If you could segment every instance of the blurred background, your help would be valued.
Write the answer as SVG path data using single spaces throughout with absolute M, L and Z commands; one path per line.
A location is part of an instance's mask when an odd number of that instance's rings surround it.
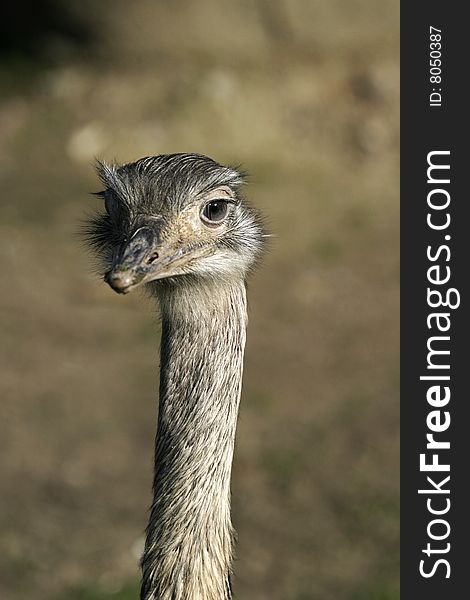
M 0 117 L 1 247 L 0 486 L 0 597 L 4 600 L 129 600 L 137 598 L 139 575 L 138 562 L 150 501 L 158 374 L 158 325 L 151 302 L 135 294 L 119 297 L 93 275 L 90 258 L 76 234 L 82 220 L 100 201 L 87 193 L 101 188 L 91 166 L 95 156 L 123 162 L 158 153 L 197 151 L 224 163 L 240 164 L 251 174 L 247 195 L 265 213 L 274 236 L 271 251 L 249 285 L 250 318 L 244 387 L 233 476 L 233 519 L 239 535 L 234 588 L 239 600 L 393 600 L 398 596 L 398 0 L 243 0 L 25 1 L 4 6 L 0 28 Z

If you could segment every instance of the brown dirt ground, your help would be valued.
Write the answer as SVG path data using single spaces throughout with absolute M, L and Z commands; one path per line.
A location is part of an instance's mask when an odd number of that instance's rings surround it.
M 7 64 L 0 71 L 0 178 L 2 189 L 0 243 L 2 257 L 0 403 L 0 597 L 5 600 L 67 598 L 77 586 L 86 586 L 107 599 L 138 578 L 138 555 L 149 504 L 158 376 L 158 324 L 151 303 L 137 294 L 119 298 L 91 274 L 91 260 L 75 235 L 80 221 L 97 200 L 86 195 L 98 187 L 90 165 L 95 155 L 127 161 L 149 154 L 196 150 L 224 162 L 241 163 L 251 174 L 247 195 L 267 216 L 273 238 L 269 255 L 249 285 L 250 321 L 244 389 L 233 478 L 234 521 L 239 535 L 234 585 L 239 600 L 398 599 L 398 43 L 398 2 L 362 0 L 252 2 L 106 2 L 87 5 L 87 18 L 102 28 L 100 43 L 89 56 L 74 55 L 43 68 L 31 83 Z

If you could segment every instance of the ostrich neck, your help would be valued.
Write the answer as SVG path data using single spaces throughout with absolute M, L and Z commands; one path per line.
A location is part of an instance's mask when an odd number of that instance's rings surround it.
M 246 329 L 246 298 L 244 281 L 239 284 L 164 288 L 158 292 L 162 315 L 160 397 L 155 456 L 154 498 L 147 533 L 146 547 L 142 561 L 143 573 L 142 600 L 228 600 L 231 596 L 230 585 L 233 533 L 230 517 L 230 478 L 241 386 Z

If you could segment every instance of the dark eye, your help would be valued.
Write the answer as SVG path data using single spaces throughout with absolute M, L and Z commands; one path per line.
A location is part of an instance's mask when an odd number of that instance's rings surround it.
M 108 195 L 106 195 L 104 200 L 105 208 L 108 214 L 110 214 L 113 212 L 114 208 L 114 202 L 112 198 Z
M 107 213 L 112 216 L 117 213 L 119 208 L 119 204 L 118 200 L 116 196 L 112 190 L 109 189 L 105 191 L 96 194 L 104 199 L 104 205 Z
M 203 211 L 202 216 L 204 220 L 214 223 L 222 221 L 226 216 L 228 212 L 228 202 L 224 200 L 213 200 L 206 204 Z

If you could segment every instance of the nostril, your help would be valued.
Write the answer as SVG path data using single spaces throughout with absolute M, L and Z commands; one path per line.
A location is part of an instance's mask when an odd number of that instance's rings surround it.
M 154 252 L 146 259 L 146 263 L 148 264 L 152 264 L 156 260 L 160 257 L 159 256 L 158 252 Z

